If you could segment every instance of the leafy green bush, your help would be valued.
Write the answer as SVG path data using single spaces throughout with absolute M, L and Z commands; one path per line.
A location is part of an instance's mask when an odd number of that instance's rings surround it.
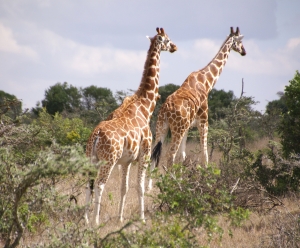
M 292 153 L 300 155 L 300 145 L 299 141 L 300 137 L 300 123 L 299 119 L 300 113 L 300 74 L 297 70 L 293 79 L 289 81 L 289 85 L 285 86 L 284 100 L 285 106 L 287 111 L 282 113 L 282 114 L 278 128 L 281 140 L 283 155 L 287 159 Z
M 60 144 L 65 145 L 69 145 L 78 143 L 82 145 L 85 145 L 88 139 L 92 129 L 86 127 L 81 119 L 77 118 L 73 118 L 71 119 L 67 118 L 63 118 L 61 114 L 57 113 L 53 116 L 47 113 L 45 108 L 39 114 L 39 118 L 33 122 L 33 124 L 46 131 L 52 139 L 54 139 Z
M 248 176 L 259 182 L 269 193 L 276 195 L 283 195 L 289 192 L 298 192 L 300 188 L 300 161 L 298 156 L 291 157 L 287 160 L 283 158 L 282 153 L 282 149 L 280 144 L 276 142 L 269 142 L 269 148 L 267 148 L 263 151 L 258 151 L 256 161 L 248 167 Z M 263 160 L 268 160 L 270 163 L 264 163 Z
M 89 164 L 81 146 L 60 146 L 54 143 L 49 147 L 39 153 L 33 163 L 28 163 L 21 166 L 17 164 L 14 155 L 9 147 L 0 149 L 1 162 L 0 163 L 0 188 L 1 192 L 0 197 L 0 232 L 4 240 L 13 247 L 18 244 L 24 232 L 35 232 L 40 225 L 47 225 L 51 219 L 59 213 L 67 208 L 69 196 L 59 194 L 55 186 L 60 181 L 79 172 L 83 173 L 91 170 Z

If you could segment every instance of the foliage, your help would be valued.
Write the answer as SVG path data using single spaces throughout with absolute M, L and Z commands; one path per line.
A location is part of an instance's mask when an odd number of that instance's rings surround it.
M 99 237 L 95 243 L 95 247 L 175 247 L 180 247 L 184 248 L 193 247 L 203 247 L 197 241 L 195 235 L 188 230 L 183 230 L 183 224 L 176 217 L 171 221 L 167 219 L 160 215 L 156 215 L 151 218 L 151 226 L 142 225 L 135 221 L 127 223 L 124 227 L 117 231 L 109 234 L 101 240 Z M 137 231 L 131 232 L 126 230 L 133 227 Z
M 100 101 L 102 99 L 106 99 L 107 102 L 111 104 L 116 104 L 116 102 L 110 89 L 106 88 L 98 87 L 93 85 L 82 89 L 81 88 L 82 100 L 82 104 L 85 109 L 90 110 L 94 107 L 96 103 Z
M 215 149 L 217 148 L 222 152 L 223 156 L 223 160 L 226 164 L 230 161 L 232 156 L 235 156 L 235 153 L 242 153 L 245 146 L 246 139 L 248 139 L 252 136 L 251 131 L 248 126 L 251 121 L 256 117 L 256 112 L 250 107 L 256 102 L 250 97 L 241 97 L 232 101 L 228 107 L 222 109 L 224 118 L 219 120 L 215 120 L 210 127 L 209 132 L 208 138 L 208 142 L 211 146 L 210 158 Z
M 282 92 L 278 92 L 277 94 L 280 98 L 278 100 L 274 100 L 269 102 L 268 103 L 266 107 L 266 113 L 270 114 L 272 111 L 277 110 L 277 112 L 284 113 L 288 112 L 288 110 L 285 101 L 285 94 Z
M 117 101 L 114 97 L 112 91 L 107 88 L 98 87 L 93 85 L 88 87 L 80 89 L 82 99 L 81 106 L 82 112 L 81 110 L 80 116 L 86 120 L 86 122 L 92 124 L 93 126 L 99 123 L 100 121 L 105 120 L 108 115 L 118 107 Z
M 45 98 L 42 102 L 42 106 L 46 108 L 48 113 L 52 114 L 53 115 L 58 112 L 59 113 L 63 112 L 65 110 L 69 112 L 74 112 L 80 108 L 80 102 L 81 96 L 79 90 L 75 87 L 71 85 L 70 85 L 66 82 L 62 83 L 64 84 L 58 83 L 56 84 L 45 91 Z
M 40 113 L 38 118 L 33 122 L 33 126 L 44 130 L 48 135 L 48 142 L 51 142 L 51 139 L 55 139 L 59 144 L 64 145 L 69 145 L 78 143 L 84 146 L 91 132 L 91 129 L 87 128 L 84 124 L 82 120 L 78 118 L 73 118 L 71 119 L 67 118 L 63 118 L 61 114 L 57 113 L 53 116 L 47 113 L 44 108 Z
M 213 119 L 214 120 L 219 120 L 225 118 L 225 112 L 221 110 L 229 107 L 233 100 L 237 99 L 232 91 L 225 92 L 224 90 L 218 90 L 214 88 L 213 88 L 209 94 L 208 98 L 209 114 L 209 123 L 211 123 Z
M 33 163 L 28 163 L 21 166 L 17 164 L 18 160 L 14 157 L 10 147 L 0 149 L 1 162 L 0 167 L 1 174 L 0 181 L 1 188 L 0 201 L 0 232 L 8 247 L 15 247 L 19 242 L 25 231 L 29 232 L 33 232 L 42 224 L 47 226 L 50 220 L 50 215 L 54 216 L 59 212 L 67 208 L 66 203 L 68 203 L 65 196 L 59 194 L 55 187 L 54 181 L 56 184 L 65 177 L 75 173 L 89 171 L 88 163 L 80 146 L 63 147 L 56 144 L 53 145 L 40 152 Z
M 207 247 L 211 240 L 216 239 L 220 242 L 224 231 L 217 225 L 217 215 L 222 214 L 229 218 L 232 222 L 232 225 L 239 225 L 249 217 L 249 211 L 239 208 L 233 207 L 233 197 L 219 184 L 220 174 L 220 170 L 210 165 L 206 169 L 198 166 L 183 167 L 177 164 L 166 172 L 165 176 L 156 174 L 157 184 L 160 191 L 154 198 L 157 204 L 157 208 L 155 213 L 151 215 L 151 221 L 146 225 L 139 223 L 134 220 L 126 224 L 119 230 L 109 234 L 103 238 L 98 238 L 95 245 L 97 247 L 200 247 Z M 205 230 L 207 235 L 207 241 L 201 244 L 197 238 L 197 233 L 201 230 Z M 133 233 L 130 228 L 135 230 Z
M 52 133 L 42 125 L 32 124 L 28 125 L 23 123 L 28 117 L 24 115 L 17 117 L 18 123 L 9 117 L 9 115 L 1 115 L 0 134 L 0 225 L 1 240 L 5 240 L 5 247 L 16 247 L 19 243 L 25 232 L 35 232 L 42 227 L 50 224 L 50 214 L 52 219 L 58 213 L 67 209 L 66 204 L 70 204 L 66 200 L 66 196 L 59 194 L 55 186 L 57 183 L 70 175 L 77 173 L 93 173 L 83 151 L 83 147 L 72 142 L 73 146 L 61 146 L 55 142 L 49 143 L 54 138 Z M 47 118 L 52 120 L 51 116 L 44 112 L 40 120 L 41 122 Z
M 16 119 L 18 115 L 20 115 L 22 111 L 22 102 L 19 100 L 18 100 L 16 96 L 12 95 L 1 90 L 0 91 L 0 115 L 4 114 L 9 110 L 8 114 L 12 119 Z
M 282 114 L 281 120 L 278 128 L 281 140 L 283 155 L 286 159 L 290 154 L 295 153 L 300 154 L 300 142 L 299 144 L 300 136 L 300 78 L 300 74 L 297 70 L 293 79 L 289 81 L 290 84 L 285 87 L 285 92 L 284 94 L 287 111 Z
M 206 168 L 193 164 L 187 165 L 189 166 L 174 165 L 164 176 L 160 175 L 156 184 L 160 190 L 160 192 L 157 197 L 158 199 L 159 208 L 167 217 L 176 216 L 184 226 L 183 231 L 187 229 L 191 232 L 195 228 L 203 227 L 206 231 L 210 241 L 215 233 L 221 238 L 223 233 L 222 229 L 217 224 L 216 214 L 222 214 L 222 213 L 231 218 L 233 224 L 240 224 L 243 218 L 247 219 L 249 214 L 241 214 L 246 210 L 240 209 L 233 211 L 235 209 L 232 195 L 228 192 L 220 179 L 221 171 L 212 165 L 208 165 Z
M 251 97 L 235 98 L 232 92 L 228 92 L 213 90 L 209 98 L 210 116 L 209 143 L 212 148 L 210 157 L 217 148 L 223 155 L 217 166 L 209 164 L 207 168 L 202 168 L 195 162 L 190 162 L 184 165 L 176 165 L 167 169 L 165 175 L 155 175 L 159 193 L 152 196 L 156 206 L 153 212 L 147 213 L 147 226 L 136 219 L 131 220 L 119 229 L 102 236 L 102 226 L 93 229 L 85 225 L 82 218 L 84 209 L 75 204 L 78 193 L 87 179 L 84 175 L 98 172 L 94 166 L 90 166 L 84 154 L 84 147 L 91 130 L 86 124 L 93 125 L 106 117 L 127 93 L 119 91 L 114 98 L 109 89 L 92 86 L 80 90 L 66 83 L 54 85 L 47 90 L 47 96 L 54 104 L 48 106 L 63 108 L 50 114 L 46 108 L 39 108 L 35 120 L 28 114 L 13 110 L 13 106 L 20 108 L 20 102 L 15 98 L 4 97 L 0 103 L 0 239 L 5 241 L 5 247 L 16 247 L 22 239 L 27 246 L 62 247 L 207 247 L 212 240 L 218 240 L 221 247 L 223 231 L 218 224 L 218 216 L 225 216 L 230 220 L 232 226 L 240 226 L 249 216 L 251 207 L 242 200 L 252 198 L 251 192 L 255 199 L 269 201 L 275 199 L 280 202 L 279 196 L 299 192 L 300 172 L 299 157 L 296 150 L 299 138 L 297 134 L 299 110 L 299 73 L 297 72 L 284 94 L 280 94 L 280 99 L 269 103 L 265 114 L 260 115 L 250 107 L 255 103 Z M 292 246 L 299 241 L 299 226 L 298 215 L 289 222 L 282 221 L 274 223 L 277 229 L 271 230 L 270 243 L 272 247 Z M 289 152 L 273 141 L 261 151 L 251 152 L 247 149 L 246 142 L 250 141 L 256 131 L 271 138 L 276 136 L 275 132 L 278 125 L 282 141 L 289 139 Z M 169 84 L 160 89 L 161 103 L 180 86 Z M 207 242 L 199 241 L 199 236 L 207 236 Z M 155 113 L 150 124 L 155 125 Z M 199 137 L 198 133 L 192 132 L 190 135 Z M 289 137 L 288 130 L 296 137 Z M 283 152 L 290 155 L 284 157 Z M 281 121 L 281 114 L 285 121 Z
M 283 159 L 282 156 L 281 145 L 276 142 L 269 142 L 269 147 L 263 151 L 258 151 L 256 160 L 246 171 L 254 180 L 259 182 L 268 192 L 274 195 L 283 195 L 289 192 L 298 192 L 300 188 L 300 159 L 297 155 L 288 160 Z M 269 161 L 269 163 L 265 163 L 263 160 Z

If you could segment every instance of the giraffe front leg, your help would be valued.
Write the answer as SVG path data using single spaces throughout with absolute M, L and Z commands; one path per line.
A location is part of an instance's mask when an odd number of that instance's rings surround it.
M 139 195 L 140 213 L 140 219 L 144 222 L 145 222 L 144 209 L 144 201 L 145 185 L 145 181 L 146 169 L 148 164 L 146 163 L 141 163 L 139 164 L 138 173 L 138 191 Z
M 100 206 L 103 193 L 106 182 L 107 182 L 113 168 L 114 164 L 115 163 L 112 163 L 108 164 L 104 164 L 100 166 L 97 178 L 95 181 L 95 196 L 94 209 L 92 222 L 93 226 L 98 226 L 100 223 Z
M 126 197 L 126 195 L 128 191 L 129 187 L 128 183 L 130 167 L 131 167 L 131 164 L 121 165 L 122 172 L 122 176 L 121 193 L 121 198 L 119 212 L 119 218 L 120 222 L 123 222 L 123 214 Z
M 140 219 L 144 222 L 145 222 L 144 209 L 144 204 L 145 184 L 145 180 L 146 172 L 151 153 L 151 138 L 147 140 L 146 139 L 143 143 L 140 154 L 139 159 L 138 176 L 137 174 L 138 186 L 139 200 L 140 206 Z
M 85 212 L 84 217 L 87 225 L 88 223 L 89 225 L 89 219 L 88 214 L 89 216 L 89 210 L 91 203 L 90 204 L 91 199 L 91 195 L 90 182 L 88 182 L 86 188 L 86 192 L 85 207 Z
M 98 226 L 100 223 L 100 206 L 101 200 L 105 185 L 105 183 L 97 183 L 96 187 L 95 188 L 95 200 L 94 204 L 95 204 L 94 208 L 93 217 L 92 221 L 93 221 L 92 225 L 94 226 Z

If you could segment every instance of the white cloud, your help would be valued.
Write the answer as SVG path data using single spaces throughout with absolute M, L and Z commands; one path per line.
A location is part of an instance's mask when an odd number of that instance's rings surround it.
M 92 76 L 99 73 L 106 73 L 138 71 L 142 70 L 146 55 L 146 51 L 123 50 L 108 46 L 101 47 L 93 46 L 88 46 L 60 36 L 50 31 L 42 31 L 44 45 L 49 54 L 53 60 L 57 62 L 70 73 L 81 74 L 85 76 Z
M 275 48 L 274 44 L 265 42 L 260 42 L 256 40 L 245 40 L 244 45 L 247 53 L 246 56 L 242 56 L 232 51 L 227 61 L 226 68 L 243 73 L 258 75 L 293 75 L 296 69 L 300 69 L 300 57 L 296 55 L 300 54 L 300 38 L 290 38 L 283 47 L 277 46 Z M 183 60 L 195 61 L 193 63 L 205 66 L 214 58 L 223 43 L 219 40 L 204 39 L 194 40 L 191 44 L 185 43 L 184 48 L 179 51 Z
M 287 49 L 289 50 L 293 50 L 298 48 L 299 50 L 300 44 L 300 37 L 298 38 L 293 38 L 288 41 L 287 45 Z
M 299 56 L 295 56 L 296 54 L 300 54 L 300 38 L 293 38 L 288 40 L 286 44 L 283 48 L 276 48 L 272 47 L 272 43 L 268 49 L 265 45 L 260 46 L 257 42 L 253 40 L 247 41 L 245 47 L 247 52 L 246 59 L 235 56 L 230 60 L 229 67 L 236 70 L 250 74 L 280 75 L 293 74 L 297 68 L 300 68 L 300 61 Z M 244 59 L 243 63 L 241 63 L 241 59 Z
M 38 54 L 31 48 L 30 47 L 18 44 L 17 40 L 14 38 L 12 30 L 6 27 L 1 23 L 0 24 L 0 51 L 4 52 L 13 53 L 24 55 L 32 59 L 36 59 L 38 58 Z
M 183 59 L 192 60 L 197 60 L 203 63 L 207 63 L 211 61 L 211 60 L 216 54 L 219 50 L 222 43 L 221 41 L 208 39 L 197 39 L 191 43 L 187 42 L 182 50 L 180 48 L 179 52 L 181 55 Z
M 74 55 L 68 58 L 65 62 L 65 66 L 69 66 L 69 69 L 86 74 L 95 74 L 103 72 L 109 73 L 127 71 L 137 71 L 142 69 L 142 65 L 145 59 L 145 53 L 136 51 L 129 51 L 117 49 L 110 48 L 90 47 L 81 45 L 77 45 L 76 49 L 74 49 Z

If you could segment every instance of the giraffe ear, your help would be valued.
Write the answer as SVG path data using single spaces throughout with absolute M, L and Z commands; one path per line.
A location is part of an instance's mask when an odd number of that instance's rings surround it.
M 151 38 L 148 36 L 145 37 L 150 40 L 151 43 Z

